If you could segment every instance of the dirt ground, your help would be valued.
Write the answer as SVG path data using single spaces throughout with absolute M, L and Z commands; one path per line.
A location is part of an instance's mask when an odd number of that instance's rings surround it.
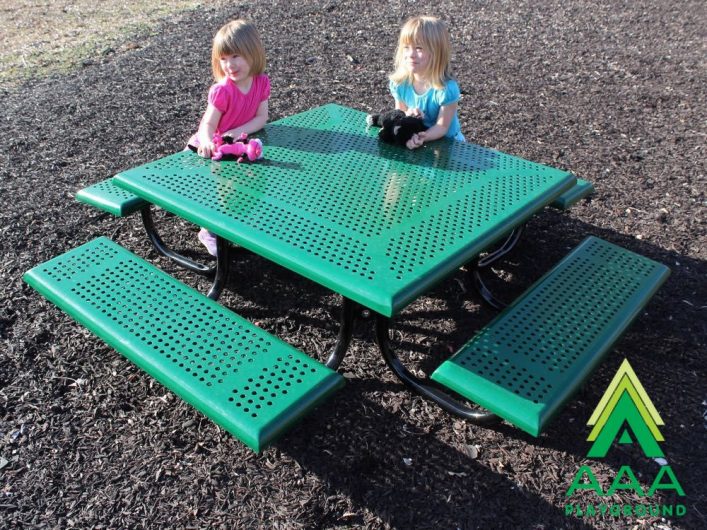
M 705 343 L 707 336 L 705 149 L 706 127 L 705 4 L 699 1 L 401 1 L 370 3 L 359 0 L 288 1 L 204 6 L 166 19 L 156 30 L 83 63 L 76 71 L 1 89 L 0 186 L 0 286 L 0 528 L 109 528 L 162 527 L 284 528 L 707 528 Z M 522 241 L 501 266 L 507 294 L 518 294 L 587 235 L 596 235 L 668 265 L 673 275 L 580 393 L 540 438 L 533 438 L 506 424 L 487 430 L 453 418 L 407 390 L 386 370 L 366 321 L 357 326 L 352 349 L 341 369 L 349 381 L 345 388 L 259 457 L 170 393 L 23 284 L 20 276 L 34 265 L 104 234 L 203 291 L 207 284 L 158 257 L 146 241 L 138 216 L 121 220 L 74 202 L 75 191 L 124 169 L 181 150 L 198 123 L 210 82 L 209 48 L 212 35 L 223 22 L 242 15 L 255 21 L 265 41 L 272 84 L 271 119 L 277 119 L 331 101 L 369 111 L 390 106 L 387 86 L 397 29 L 406 16 L 433 12 L 448 21 L 455 49 L 453 65 L 463 92 L 460 107 L 462 129 L 469 141 L 567 170 L 596 184 L 596 196 L 564 213 L 548 210 L 531 221 Z M 617 446 L 605 460 L 587 460 L 587 420 L 623 359 L 628 358 L 664 421 L 662 449 L 686 493 L 659 492 L 652 502 L 685 504 L 684 517 L 575 518 L 565 515 L 566 491 L 581 464 L 591 465 L 605 489 L 621 466 L 629 464 L 646 490 L 660 466 L 632 446 Z M 258 257 L 240 260 L 221 303 L 321 360 L 335 342 L 338 297 Z M 428 370 L 493 316 L 460 273 L 405 310 L 397 320 L 396 340 L 409 363 Z M 163 215 L 159 225 L 171 246 L 204 258 L 193 226 Z M 647 501 L 624 489 L 604 502 L 627 504 Z

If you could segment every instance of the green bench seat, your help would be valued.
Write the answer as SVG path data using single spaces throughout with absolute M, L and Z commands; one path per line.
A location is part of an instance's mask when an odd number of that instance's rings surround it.
M 344 383 L 344 377 L 141 259 L 109 239 L 101 237 L 29 270 L 23 277 L 27 283 L 135 364 L 257 452 L 261 450 Z
M 588 181 L 581 179 L 577 179 L 576 184 L 570 189 L 563 193 L 550 204 L 553 207 L 557 209 L 566 210 L 583 198 L 595 192 L 594 186 Z
M 95 207 L 117 216 L 122 217 L 129 215 L 149 205 L 147 201 L 130 192 L 119 187 L 112 183 L 112 179 L 108 179 L 82 189 L 76 193 L 76 199 L 78 201 Z
M 669 269 L 663 265 L 595 237 L 589 237 L 562 260 L 432 374 L 432 379 L 505 419 L 536 437 L 593 371 L 669 275 Z

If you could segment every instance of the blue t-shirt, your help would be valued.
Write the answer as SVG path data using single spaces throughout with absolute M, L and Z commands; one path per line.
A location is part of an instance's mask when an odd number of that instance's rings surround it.
M 424 116 L 423 122 L 426 127 L 431 127 L 437 122 L 441 105 L 442 106 L 448 105 L 457 102 L 460 98 L 460 88 L 455 80 L 450 79 L 446 81 L 444 88 L 440 89 L 430 88 L 423 95 L 418 95 L 415 91 L 411 83 L 406 82 L 402 84 L 398 84 L 391 80 L 389 84 L 390 91 L 396 101 L 401 101 L 409 108 L 418 108 L 423 112 Z M 445 137 L 454 138 L 461 135 L 461 128 L 457 113 L 456 111 Z

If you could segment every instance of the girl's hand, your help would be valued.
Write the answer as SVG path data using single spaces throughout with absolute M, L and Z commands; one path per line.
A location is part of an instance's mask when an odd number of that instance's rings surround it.
M 424 144 L 425 136 L 425 132 L 421 132 L 412 136 L 406 143 L 406 147 L 409 149 L 416 149 L 420 147 Z
M 406 116 L 419 118 L 424 119 L 424 113 L 418 108 L 408 108 L 405 112 Z
M 211 157 L 215 150 L 215 146 L 212 141 L 204 145 L 200 145 L 197 150 L 197 154 L 205 158 L 211 158 Z
M 207 158 L 211 157 L 216 148 L 212 141 L 222 114 L 216 107 L 209 103 L 206 111 L 201 121 L 198 134 L 198 138 L 200 144 L 197 150 L 197 154 L 203 157 Z

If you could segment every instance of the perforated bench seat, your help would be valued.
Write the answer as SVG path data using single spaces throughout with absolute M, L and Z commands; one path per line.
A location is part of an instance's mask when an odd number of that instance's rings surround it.
M 342 376 L 146 262 L 107 238 L 98 238 L 32 269 L 24 275 L 24 280 L 48 299 L 157 380 L 257 452 L 261 450 L 345 382 Z
M 587 197 L 595 191 L 593 184 L 583 179 L 577 179 L 575 185 L 555 199 L 550 205 L 557 209 L 566 210 L 583 198 Z
M 431 375 L 432 379 L 493 412 L 536 437 L 572 395 L 589 376 L 669 275 L 669 269 L 663 265 L 595 237 L 588 237 L 568 255 Z
M 82 189 L 78 191 L 75 197 L 77 201 L 93 206 L 119 217 L 124 217 L 147 206 L 149 203 L 136 195 L 113 184 L 110 178 Z

